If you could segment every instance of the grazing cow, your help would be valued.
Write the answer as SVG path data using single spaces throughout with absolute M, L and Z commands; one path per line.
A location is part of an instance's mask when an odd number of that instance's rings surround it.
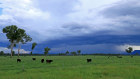
M 117 58 L 122 58 L 122 56 L 117 56 Z
M 41 59 L 41 63 L 44 63 L 44 59 Z
M 91 62 L 93 60 L 91 59 L 87 59 L 87 62 Z
M 110 56 L 107 57 L 110 58 Z
M 17 63 L 22 61 L 21 60 L 21 59 L 17 59 Z
M 32 60 L 36 60 L 36 58 L 32 58 Z
M 54 61 L 52 60 L 46 60 L 46 63 L 50 63 Z

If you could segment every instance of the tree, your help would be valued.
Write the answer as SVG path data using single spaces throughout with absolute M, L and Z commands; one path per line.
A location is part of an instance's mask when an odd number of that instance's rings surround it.
M 135 55 L 139 55 L 138 51 Z
M 72 55 L 76 55 L 76 52 L 71 52 Z
M 26 44 L 26 42 L 28 42 L 32 41 L 32 38 L 28 35 L 24 34 L 23 36 L 21 35 L 20 39 L 17 40 L 18 46 L 18 58 L 20 53 L 21 44 Z
M 77 50 L 78 55 L 80 55 L 81 51 L 82 50 Z
M 66 55 L 70 54 L 69 53 L 69 51 L 66 51 Z
M 7 39 L 9 39 L 9 41 L 11 44 L 10 43 L 11 52 L 11 56 L 10 56 L 12 59 L 12 54 L 14 45 L 16 44 L 16 40 L 17 40 L 19 35 L 18 28 L 16 25 L 10 25 L 12 26 L 7 26 L 4 28 L 3 29 L 3 33 L 6 33 Z
M 0 51 L 0 55 L 4 55 L 4 52 L 2 51 Z
M 128 49 L 126 49 L 126 52 L 130 54 L 132 54 L 130 53 L 134 50 L 133 49 L 132 47 L 128 47 Z M 132 57 L 132 56 L 131 55 L 131 57 Z
M 37 44 L 35 41 L 33 44 L 32 42 L 32 49 L 31 47 L 32 51 L 31 49 L 31 54 L 32 56 L 32 52 L 35 47 Z
M 47 55 L 51 49 L 47 47 L 45 48 L 44 49 L 44 53 L 47 57 Z
M 9 47 L 7 48 L 11 48 L 11 58 L 12 56 L 13 47 L 15 47 L 17 43 L 18 45 L 19 43 L 18 52 L 18 56 L 19 58 L 19 53 L 21 45 L 20 46 L 21 41 L 23 43 L 24 41 L 24 43 L 29 41 L 29 37 L 31 41 L 31 38 L 26 34 L 24 29 L 19 28 L 15 25 L 10 25 L 12 26 L 7 26 L 4 28 L 3 29 L 3 33 L 6 33 L 7 39 L 9 39 L 10 43 L 11 43 Z
M 15 55 L 15 51 L 12 51 L 12 55 L 14 56 Z
M 16 41 L 18 44 L 18 58 L 20 53 L 21 44 L 26 44 L 26 42 L 32 41 L 32 38 L 30 36 L 26 34 L 24 29 L 18 29 L 18 35 L 19 33 L 18 38 Z

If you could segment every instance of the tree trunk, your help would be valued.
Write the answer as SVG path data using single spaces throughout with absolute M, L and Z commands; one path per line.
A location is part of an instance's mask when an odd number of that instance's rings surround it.
M 32 49 L 30 54 L 31 54 L 32 57 Z
M 12 43 L 11 48 L 11 54 L 10 58 L 12 58 L 13 51 L 14 43 Z
M 20 50 L 21 46 L 19 42 L 18 53 L 18 59 L 20 54 Z

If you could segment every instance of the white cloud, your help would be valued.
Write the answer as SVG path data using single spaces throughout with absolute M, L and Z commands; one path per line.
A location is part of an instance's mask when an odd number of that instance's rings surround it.
M 0 2 L 2 3 L 0 6 L 2 9 L 3 7 L 2 14 L 0 17 L 0 21 L 1 19 L 2 23 L 1 25 L 15 24 L 21 26 L 19 27 L 23 26 L 31 30 L 33 30 L 30 28 L 33 28 L 32 24 L 34 24 L 34 21 L 41 20 L 47 20 L 50 16 L 49 12 L 44 12 L 39 9 L 34 7 L 34 3 L 33 5 L 31 0 L 15 0 L 13 1 L 9 0 L 5 0 Z M 4 23 L 5 21 L 5 24 Z M 29 26 L 30 25 L 32 26 Z
M 127 47 L 132 47 L 134 51 L 135 50 L 140 50 L 140 46 L 138 45 L 126 45 L 128 44 L 124 45 L 116 46 L 116 49 L 120 51 L 124 51 L 125 53 L 125 49 L 129 48 Z
M 12 50 L 4 47 L 0 47 L 0 51 L 4 51 L 4 53 L 10 53 L 11 51 Z M 20 54 L 29 54 L 30 52 L 31 51 L 27 51 L 23 49 L 20 49 Z M 14 49 L 13 51 L 15 51 L 16 55 L 18 53 L 18 49 Z
M 4 26 L 6 25 L 15 24 L 27 30 L 28 33 L 32 36 L 35 41 L 44 41 L 48 40 L 57 39 L 64 37 L 70 36 L 75 36 L 93 33 L 97 31 L 106 30 L 114 30 L 122 28 L 123 24 L 119 22 L 120 19 L 124 19 L 124 21 L 128 20 L 129 19 L 133 19 L 130 17 L 124 17 L 126 16 L 115 18 L 110 18 L 104 17 L 104 14 L 100 13 L 101 11 L 105 10 L 110 7 L 120 4 L 119 1 L 122 1 L 122 4 L 127 2 L 127 1 L 131 2 L 131 0 L 70 0 L 72 1 L 66 0 L 58 0 L 60 1 L 54 0 L 8 0 L 0 0 L 0 8 L 3 8 L 2 13 L 2 15 L 0 15 L 0 25 Z M 82 27 L 80 30 L 67 29 L 62 26 L 67 25 L 69 25 L 70 26 L 66 26 L 69 28 L 70 27 L 71 28 L 70 24 L 74 24 L 73 23 L 78 25 Z M 82 28 L 85 27 L 87 28 Z M 138 0 L 134 0 L 136 1 Z
M 31 0 L 15 0 L 13 1 L 9 0 L 5 0 L 0 2 L 2 2 L 2 3 L 0 7 L 3 8 L 3 13 L 2 11 L 3 15 L 8 15 L 14 18 L 27 19 L 34 19 L 38 17 L 38 18 L 42 17 L 44 19 L 48 19 L 49 15 L 49 13 L 48 12 L 44 12 L 39 9 L 34 7 L 34 3 L 33 5 Z

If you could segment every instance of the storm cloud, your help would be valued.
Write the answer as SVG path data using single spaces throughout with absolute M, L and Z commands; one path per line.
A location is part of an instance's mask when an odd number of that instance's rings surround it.
M 140 1 L 138 0 L 70 0 L 72 1 L 66 0 L 41 0 L 43 1 L 37 0 L 21 0 L 23 1 L 16 0 L 10 1 L 12 0 L 0 0 L 0 29 L 7 25 L 15 24 L 22 28 L 26 29 L 27 33 L 30 34 L 34 41 L 38 42 L 39 47 L 43 47 L 35 50 L 37 51 L 39 50 L 43 52 L 43 48 L 47 45 L 54 48 L 51 49 L 57 50 L 66 46 L 68 46 L 68 48 L 72 46 L 81 49 L 83 49 L 84 46 L 91 48 L 91 46 L 96 47 L 97 49 L 101 46 L 108 46 L 112 51 L 114 50 L 109 47 L 115 47 L 127 44 L 139 45 L 139 41 L 140 29 L 139 24 L 140 26 L 140 13 L 139 15 L 140 9 Z M 0 41 L 7 41 L 5 35 L 1 34 L 2 39 Z M 29 50 L 29 49 L 25 47 L 25 49 Z M 103 51 L 106 49 L 102 49 Z

